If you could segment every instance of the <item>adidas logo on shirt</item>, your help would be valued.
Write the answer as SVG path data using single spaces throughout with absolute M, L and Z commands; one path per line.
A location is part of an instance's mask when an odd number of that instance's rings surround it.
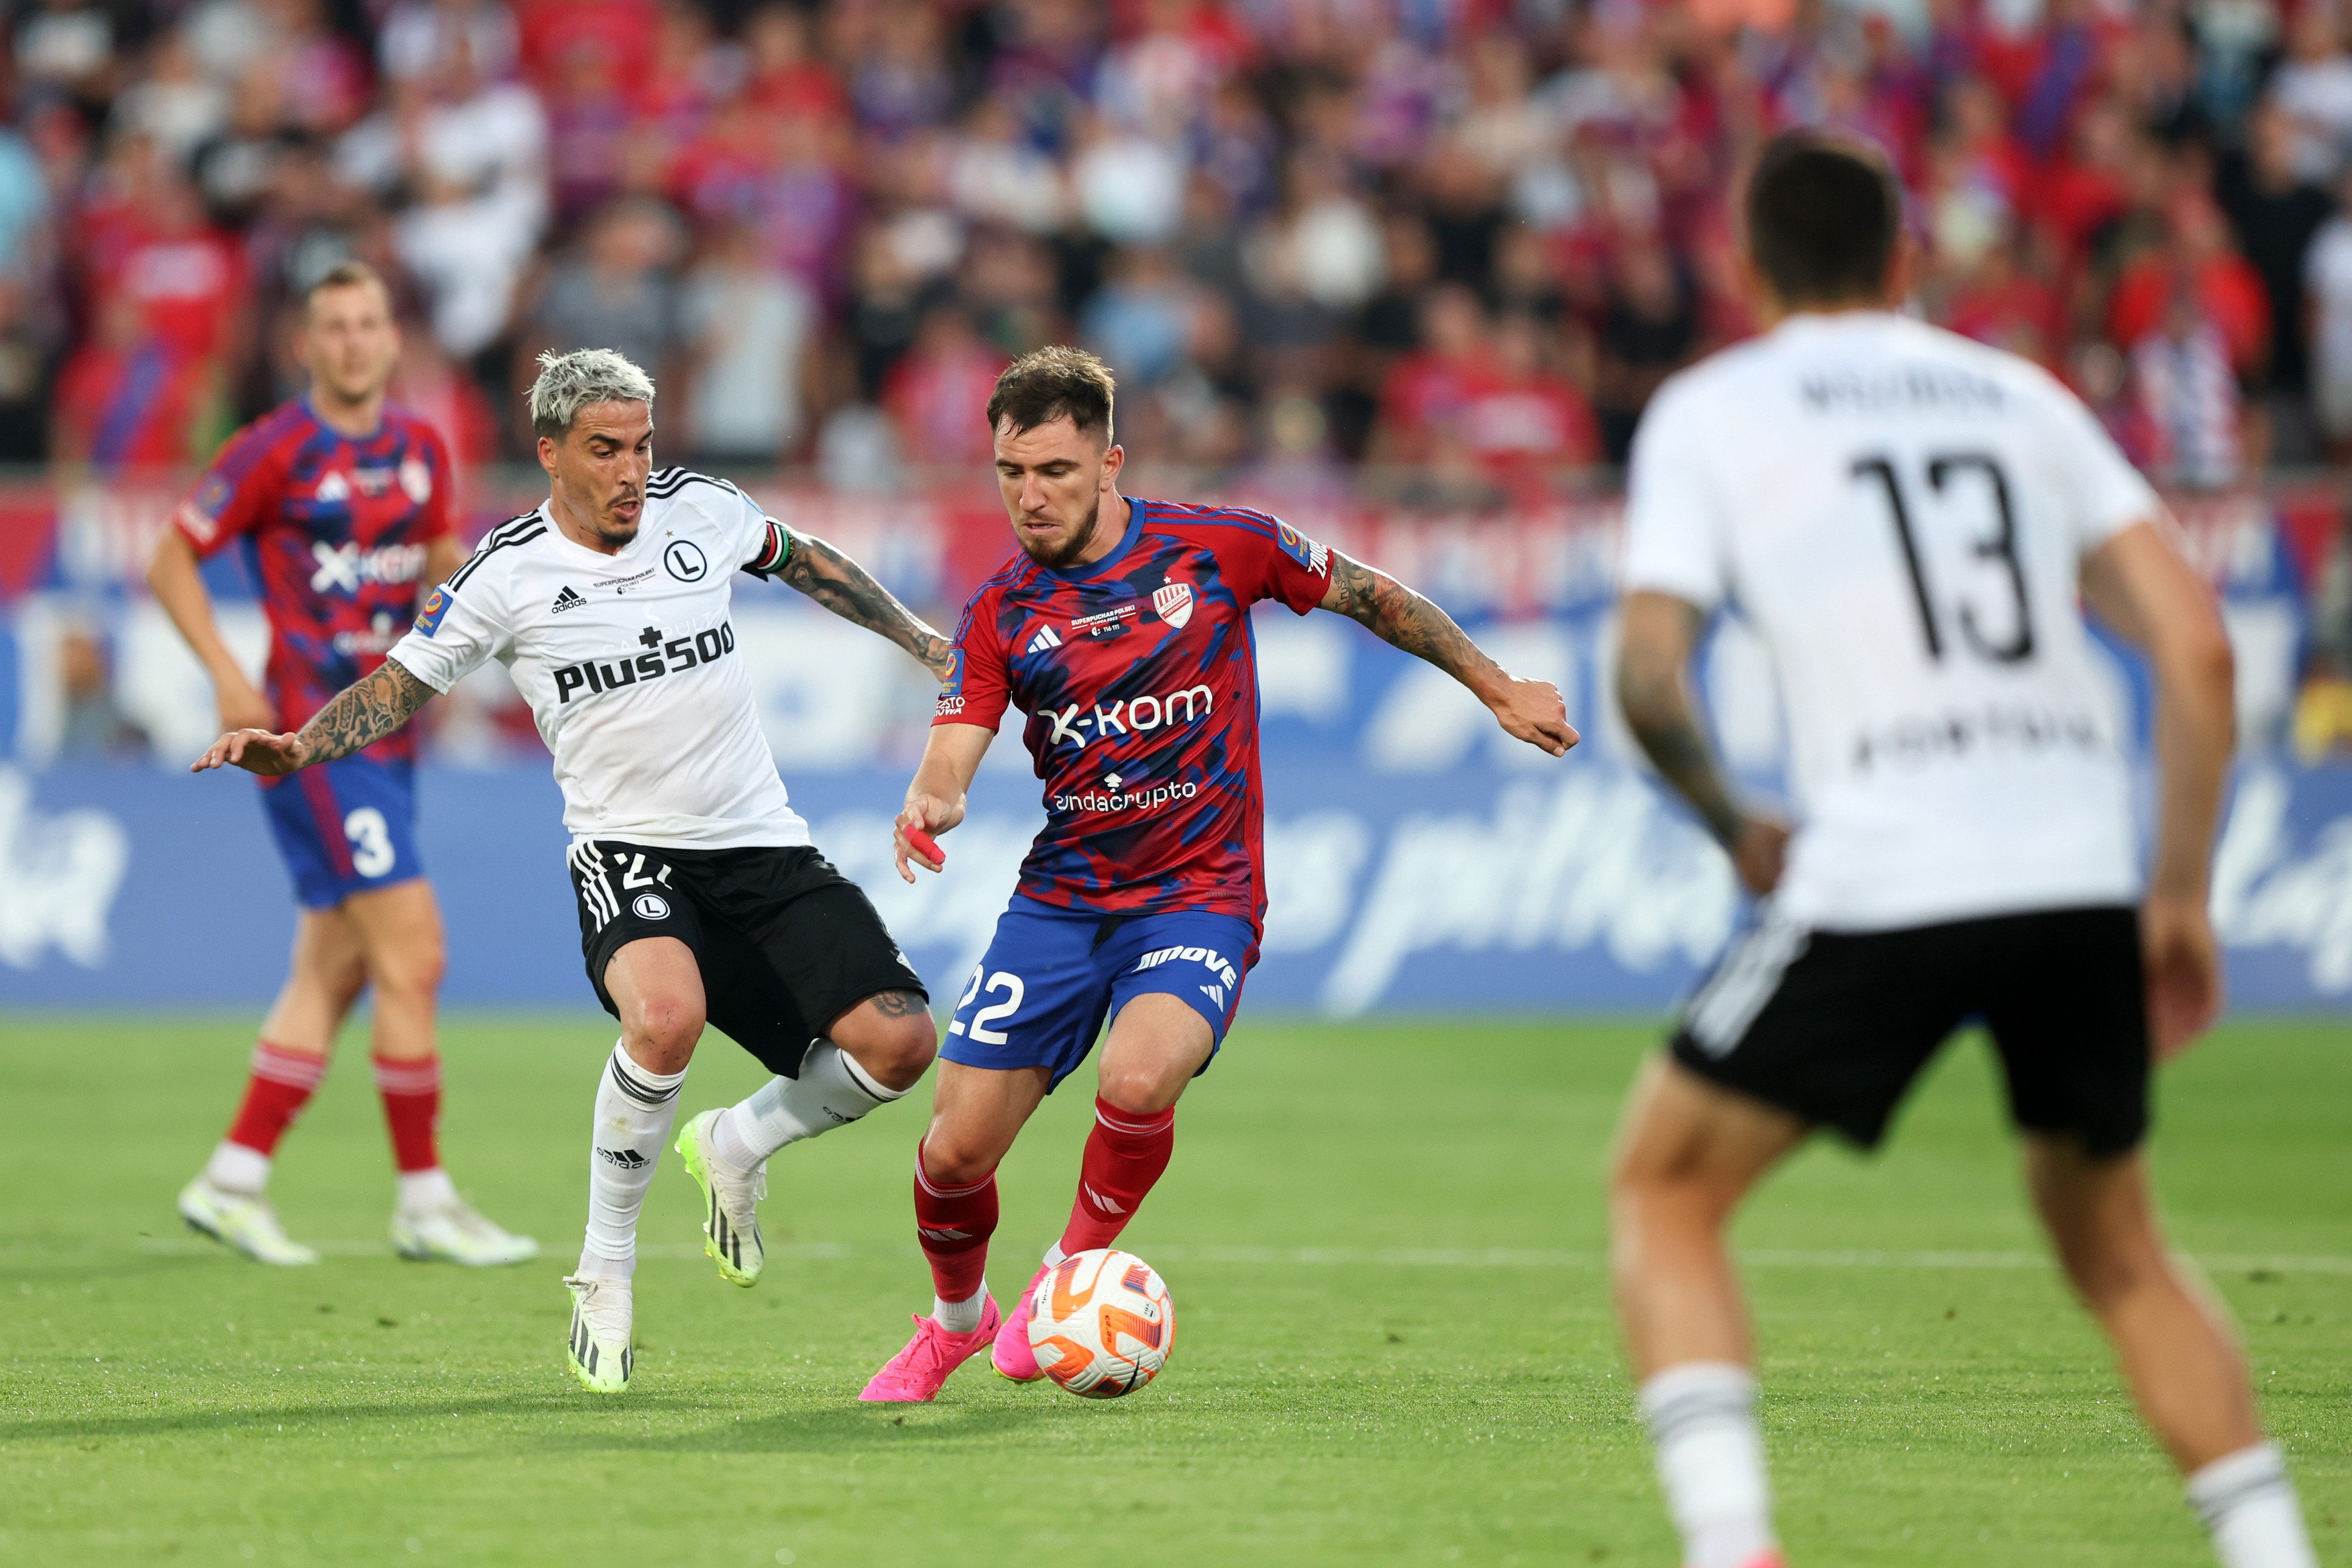
M 1050 626 L 1042 627 L 1037 636 L 1027 645 L 1027 651 L 1033 654 L 1042 653 L 1062 645 L 1062 640 Z
M 551 603 L 551 613 L 560 613 L 585 605 L 588 602 L 583 596 L 576 593 L 570 585 L 565 584 Z

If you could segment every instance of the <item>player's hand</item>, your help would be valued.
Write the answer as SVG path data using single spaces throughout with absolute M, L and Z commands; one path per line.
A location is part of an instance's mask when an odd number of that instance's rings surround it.
M 1487 703 L 1503 728 L 1514 737 L 1537 746 L 1554 757 L 1562 756 L 1580 742 L 1580 735 L 1568 721 L 1564 700 L 1559 689 L 1548 681 L 1508 679 Z
M 913 847 L 906 835 L 910 826 L 935 837 L 951 829 L 964 819 L 967 799 L 960 795 L 950 801 L 928 795 L 910 795 L 894 826 L 894 854 L 898 875 L 909 884 L 916 880 L 912 868 L 918 866 L 935 874 L 942 869 L 943 862 Z
M 308 762 L 310 747 L 294 733 L 275 733 L 260 728 L 245 728 L 224 734 L 192 765 L 191 772 L 204 772 L 231 764 L 263 776 L 281 776 L 297 771 Z
M 2213 1025 L 2221 1011 L 2224 990 L 2221 957 L 2204 899 L 2151 893 L 2143 905 L 2140 922 L 2149 1028 L 2155 1058 L 2159 1064 L 2182 1053 Z
M 220 681 L 215 688 L 219 721 L 223 733 L 246 730 L 275 731 L 278 716 L 274 704 L 258 689 L 240 676 L 234 679 Z
M 1787 823 L 1767 816 L 1747 816 L 1728 847 L 1739 881 L 1751 894 L 1760 898 L 1772 893 L 1783 875 L 1786 849 L 1791 831 Z

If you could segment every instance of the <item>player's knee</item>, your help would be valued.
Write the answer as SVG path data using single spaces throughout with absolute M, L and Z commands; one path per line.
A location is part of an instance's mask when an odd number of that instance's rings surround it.
M 1102 1100 L 1117 1109 L 1139 1115 L 1155 1115 L 1175 1103 L 1191 1074 L 1171 1069 L 1165 1063 L 1138 1062 L 1113 1063 L 1107 1061 L 1100 1071 L 1098 1091 Z
M 393 993 L 426 1000 L 436 994 L 446 971 L 446 951 L 438 939 L 433 940 L 408 943 L 387 954 L 377 964 L 373 977 L 380 993 Z
M 886 1088 L 898 1092 L 912 1089 L 938 1055 L 937 1029 L 927 1011 L 922 1014 L 881 1019 L 856 1053 L 860 1065 Z
M 947 1187 L 967 1186 L 985 1180 L 998 1163 L 997 1152 L 957 1140 L 953 1135 L 934 1128 L 921 1145 L 919 1157 L 925 1177 L 932 1185 Z
M 637 999 L 623 1021 L 633 1056 L 648 1068 L 664 1072 L 677 1071 L 686 1065 L 705 1025 L 705 1010 L 698 1001 L 678 995 L 659 994 Z

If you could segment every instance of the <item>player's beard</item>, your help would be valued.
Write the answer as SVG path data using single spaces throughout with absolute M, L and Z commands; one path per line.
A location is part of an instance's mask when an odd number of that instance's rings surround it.
M 1015 534 L 1022 547 L 1037 564 L 1051 570 L 1064 570 L 1076 562 L 1094 542 L 1099 523 L 1101 499 L 1098 490 L 1082 526 L 1074 531 L 1067 542 L 1057 548 L 1048 548 L 1032 542 L 1027 536 Z

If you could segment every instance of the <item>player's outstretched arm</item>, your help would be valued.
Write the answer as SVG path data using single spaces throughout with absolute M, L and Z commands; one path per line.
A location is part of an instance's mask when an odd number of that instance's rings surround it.
M 1441 607 L 1397 580 L 1336 550 L 1330 552 L 1330 586 L 1318 606 L 1355 620 L 1389 643 L 1420 658 L 1454 677 L 1488 706 L 1507 732 L 1556 756 L 1564 755 L 1580 738 L 1568 721 L 1563 698 L 1550 682 L 1514 679 L 1485 653 Z
M 234 764 L 258 774 L 277 776 L 350 755 L 400 728 L 436 692 L 396 661 L 387 658 L 378 669 L 341 692 L 297 734 L 278 734 L 257 729 L 242 729 L 224 735 L 191 767 L 195 773 Z
M 909 652 L 943 682 L 952 671 L 950 641 L 917 616 L 853 560 L 825 542 L 809 534 L 793 531 L 786 559 L 774 575 L 842 617 L 877 633 Z
M 1633 736 L 1658 772 L 1692 807 L 1731 856 L 1741 882 L 1759 896 L 1769 892 L 1778 884 L 1789 830 L 1783 824 L 1747 813 L 1736 803 L 1696 715 L 1686 682 L 1686 670 L 1704 617 L 1696 605 L 1662 594 L 1637 591 L 1626 596 L 1622 608 L 1617 679 L 1617 698 Z
M 993 731 L 973 724 L 940 723 L 929 730 L 924 754 L 908 789 L 904 806 L 894 826 L 894 851 L 898 871 L 905 881 L 914 882 L 913 865 L 938 873 L 942 868 L 943 860 L 909 842 L 910 830 L 931 836 L 947 832 L 964 820 L 967 790 L 993 736 Z
M 2147 653 L 2157 676 L 2156 747 L 2160 778 L 2156 853 L 2141 916 L 2151 1036 L 2158 1060 L 2177 1055 L 2213 1024 L 2222 1005 L 2222 977 L 2219 949 L 2209 921 L 2210 867 L 2228 763 L 2234 746 L 2234 667 L 2231 650 L 2211 592 L 2154 522 L 2142 522 L 2116 534 L 2085 561 L 2081 580 L 2085 598 L 2098 616 Z

